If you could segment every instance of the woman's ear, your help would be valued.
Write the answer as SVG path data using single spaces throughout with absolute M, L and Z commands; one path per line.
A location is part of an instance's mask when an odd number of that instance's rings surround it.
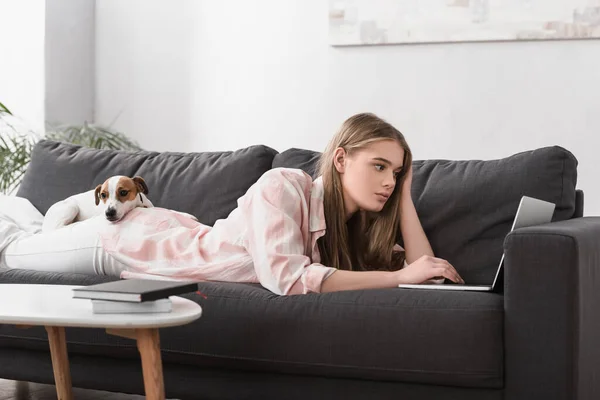
M 339 147 L 335 149 L 334 153 L 333 162 L 335 167 L 339 174 L 340 173 L 344 173 L 346 163 L 347 155 L 346 150 L 341 147 Z

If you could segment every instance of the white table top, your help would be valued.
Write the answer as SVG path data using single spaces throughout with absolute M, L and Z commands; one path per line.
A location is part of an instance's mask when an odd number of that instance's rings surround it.
M 91 299 L 78 299 L 72 298 L 72 289 L 81 286 L 58 285 L 12 284 L 0 284 L 0 324 L 37 325 L 71 327 L 122 328 L 120 329 L 163 327 L 183 325 L 197 319 L 201 316 L 202 310 L 198 304 L 192 301 L 181 297 L 171 296 L 172 306 L 172 311 L 167 313 L 111 314 L 93 314 Z

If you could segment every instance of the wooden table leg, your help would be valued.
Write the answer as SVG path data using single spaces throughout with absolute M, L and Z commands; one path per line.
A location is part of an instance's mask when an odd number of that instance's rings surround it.
M 73 400 L 72 389 L 72 385 L 70 371 L 64 327 L 46 326 L 49 342 L 57 395 L 58 400 Z
M 159 331 L 158 328 L 150 328 L 146 329 L 136 329 L 137 345 L 141 357 L 145 389 L 146 399 L 151 400 L 165 400 L 165 395 L 162 364 L 160 349 Z

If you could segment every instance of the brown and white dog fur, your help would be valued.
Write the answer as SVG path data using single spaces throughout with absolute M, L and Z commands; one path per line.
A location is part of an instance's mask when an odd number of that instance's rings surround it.
M 147 199 L 148 188 L 143 178 L 138 176 L 131 178 L 124 176 L 113 176 L 105 181 L 103 184 L 97 186 L 94 191 L 95 205 L 100 207 L 104 212 L 106 219 L 112 222 L 120 221 L 128 212 L 137 207 L 153 207 L 152 203 Z
M 74 222 L 82 221 L 103 214 L 108 221 L 115 222 L 123 218 L 128 212 L 137 207 L 144 207 L 149 208 L 154 207 L 147 197 L 148 188 L 143 178 L 137 176 L 132 178 L 124 176 L 113 176 L 92 190 L 72 196 L 51 206 L 45 215 L 42 227 L 42 231 L 46 232 L 61 228 Z

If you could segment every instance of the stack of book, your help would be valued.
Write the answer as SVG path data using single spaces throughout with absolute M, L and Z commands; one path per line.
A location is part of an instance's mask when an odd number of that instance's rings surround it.
M 131 280 L 122 280 L 87 286 L 73 289 L 73 298 L 91 299 L 93 313 L 105 314 L 171 312 L 172 306 L 169 296 L 198 291 L 198 284 L 194 282 L 147 280 L 133 279 Z

